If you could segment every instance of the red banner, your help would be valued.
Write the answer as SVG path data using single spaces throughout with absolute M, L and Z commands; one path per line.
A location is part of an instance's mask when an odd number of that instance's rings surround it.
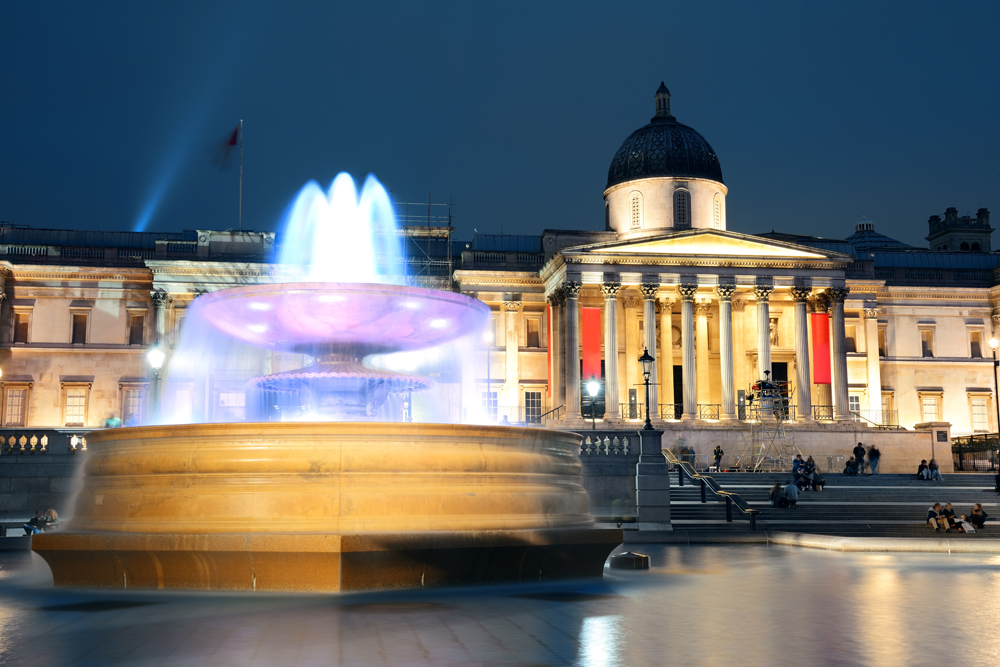
M 553 376 L 552 367 L 552 317 L 551 308 L 547 303 L 546 308 L 547 332 L 546 346 L 547 350 L 547 395 L 550 399 L 552 395 L 552 380 Z
M 811 313 L 811 320 L 812 326 L 813 384 L 831 385 L 831 361 L 829 317 L 827 313 Z
M 601 368 L 601 308 L 583 307 L 581 319 L 582 357 L 582 373 L 581 380 L 585 382 L 593 378 L 602 379 Z

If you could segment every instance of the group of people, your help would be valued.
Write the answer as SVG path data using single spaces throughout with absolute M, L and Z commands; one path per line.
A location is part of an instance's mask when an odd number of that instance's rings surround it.
M 799 488 L 796 484 L 790 484 L 783 488 L 779 481 L 772 487 L 769 495 L 770 505 L 783 508 L 793 508 L 797 505 Z
M 988 517 L 980 503 L 976 503 L 972 509 L 971 514 L 956 516 L 951 503 L 946 503 L 943 509 L 940 503 L 936 503 L 928 509 L 927 522 L 936 532 L 944 531 L 949 533 L 955 530 L 962 532 L 975 533 L 977 529 L 982 529 Z
M 26 535 L 36 534 L 42 532 L 53 529 L 59 526 L 59 520 L 57 512 L 53 509 L 49 509 L 43 513 L 41 510 L 36 511 L 35 516 L 23 525 Z
M 868 460 L 867 464 L 871 475 L 875 476 L 879 474 L 880 451 L 873 445 L 866 451 L 862 442 L 858 442 L 852 453 L 853 455 L 847 460 L 843 474 L 849 476 L 854 476 L 865 473 L 866 466 L 865 458 L 867 454 Z
M 825 485 L 825 479 L 819 472 L 812 456 L 804 460 L 800 452 L 793 461 L 792 468 L 792 484 L 802 491 L 822 491 Z
M 918 479 L 935 481 L 942 481 L 943 478 L 940 472 L 936 459 L 932 458 L 928 464 L 928 460 L 922 460 L 918 466 L 917 477 Z

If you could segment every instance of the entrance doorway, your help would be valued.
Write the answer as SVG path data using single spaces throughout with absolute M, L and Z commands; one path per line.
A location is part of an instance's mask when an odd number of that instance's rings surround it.
M 668 418 L 680 419 L 683 411 L 683 370 L 681 365 L 674 365 L 672 377 L 674 392 L 674 414 L 671 415 L 668 408 L 665 416 Z

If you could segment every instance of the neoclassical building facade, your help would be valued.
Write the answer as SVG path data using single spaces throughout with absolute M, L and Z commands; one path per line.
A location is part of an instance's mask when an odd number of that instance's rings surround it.
M 495 419 L 568 428 L 618 428 L 644 418 L 645 394 L 638 357 L 647 349 L 656 359 L 649 389 L 653 421 L 715 428 L 749 419 L 749 388 L 766 375 L 782 384 L 792 422 L 811 425 L 951 423 L 953 434 L 997 431 L 992 359 L 988 345 L 1000 319 L 1000 261 L 990 250 L 989 211 L 960 216 L 955 208 L 929 218 L 928 248 L 914 248 L 876 232 L 872 222 L 862 221 L 846 239 L 832 239 L 773 232 L 753 235 L 730 230 L 721 162 L 707 140 L 672 115 L 669 91 L 662 84 L 654 96 L 654 118 L 627 138 L 612 159 L 604 194 L 605 230 L 542 230 L 536 235 L 477 235 L 469 242 L 455 241 L 451 226 L 407 228 L 407 258 L 413 283 L 465 292 L 489 305 L 493 318 L 484 341 L 486 363 L 478 364 L 466 392 Z M 4 226 L 0 228 L 0 415 L 3 428 L 100 427 L 110 415 L 141 424 L 147 413 L 152 376 L 145 354 L 157 342 L 169 352 L 183 327 L 185 310 L 199 294 L 240 284 L 277 281 L 282 269 L 270 260 L 281 239 L 270 233 L 200 231 L 165 234 L 78 232 Z M 215 413 L 240 418 L 240 377 L 230 377 L 207 389 L 204 399 Z M 268 372 L 295 367 L 301 360 L 268 359 Z

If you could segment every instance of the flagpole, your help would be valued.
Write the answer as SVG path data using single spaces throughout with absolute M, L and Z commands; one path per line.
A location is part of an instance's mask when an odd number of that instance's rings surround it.
M 240 172 L 239 195 L 239 230 L 242 231 L 242 189 L 243 167 L 243 133 L 242 129 L 243 121 L 244 120 L 240 119 Z

